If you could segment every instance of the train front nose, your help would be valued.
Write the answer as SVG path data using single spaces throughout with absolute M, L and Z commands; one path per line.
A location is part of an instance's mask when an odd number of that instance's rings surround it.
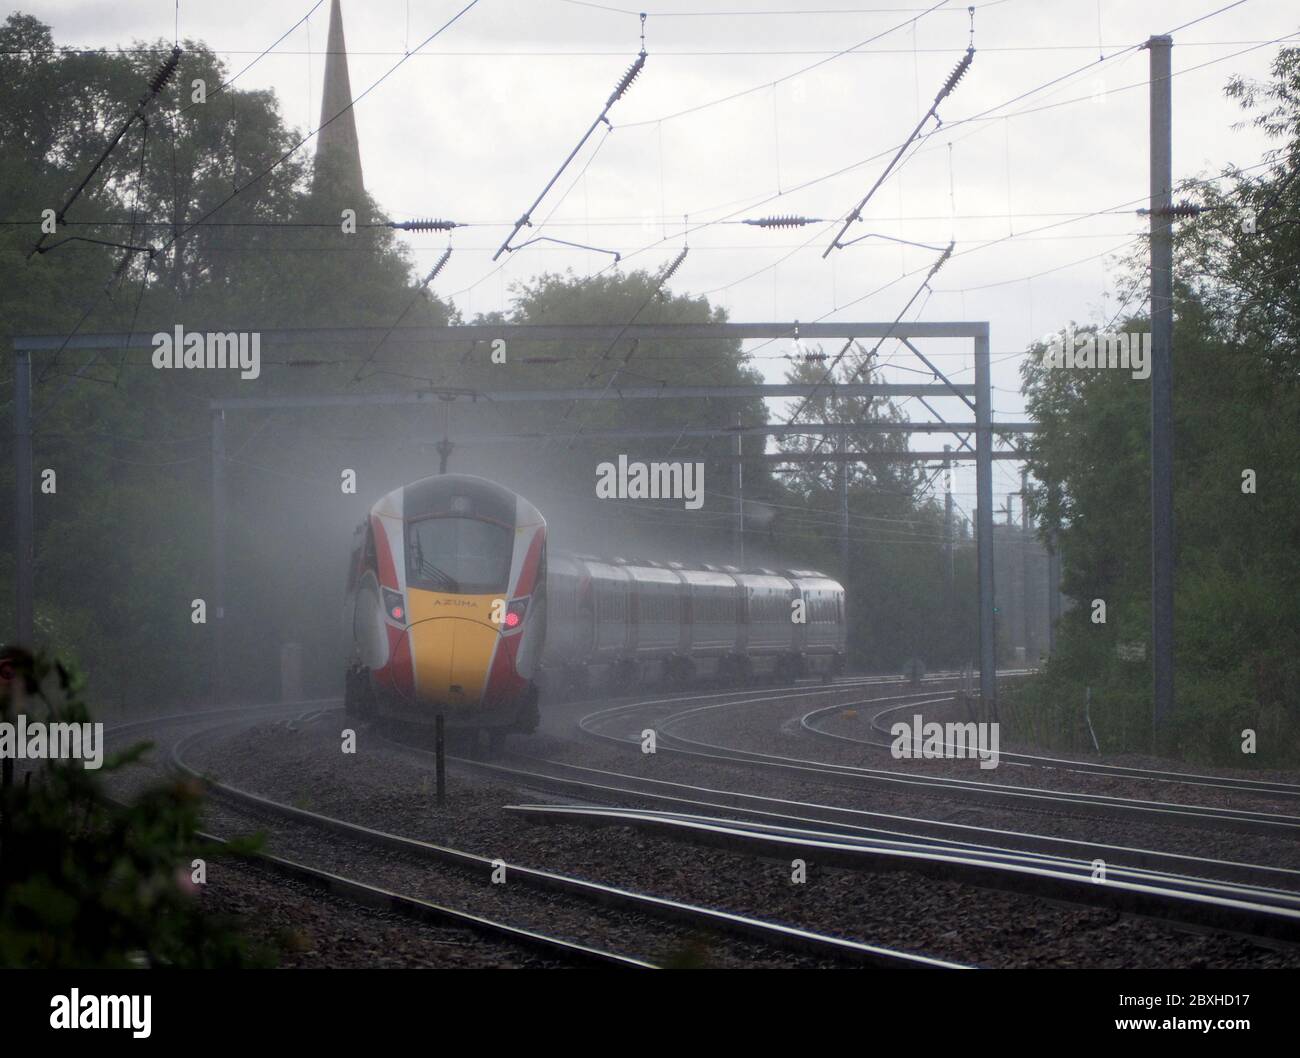
M 496 628 L 478 620 L 455 617 L 441 617 L 418 622 L 408 629 L 414 662 L 415 692 L 418 698 L 432 703 L 451 705 L 477 705 L 481 700 L 494 650 L 499 638 Z

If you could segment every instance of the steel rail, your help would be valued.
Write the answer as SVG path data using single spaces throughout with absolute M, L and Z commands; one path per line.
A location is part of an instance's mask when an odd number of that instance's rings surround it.
M 584 898 L 624 911 L 633 911 L 696 927 L 707 926 L 715 930 L 749 936 L 781 947 L 883 967 L 965 968 L 962 964 L 823 934 L 795 927 L 626 889 L 491 858 L 384 831 L 279 802 L 203 775 L 184 760 L 184 750 L 200 738 L 213 734 L 211 728 L 183 738 L 172 746 L 172 763 L 176 769 L 203 783 L 209 791 L 271 814 L 344 835 L 368 845 L 389 848 L 424 859 L 451 864 L 486 877 L 503 865 L 508 877 L 518 878 L 533 886 Z
M 1209 867 L 1235 880 L 1255 887 L 1260 876 L 1273 875 L 1295 888 L 1271 887 L 1275 892 L 1300 894 L 1300 869 L 1216 859 L 1172 852 L 1074 839 L 796 800 L 609 771 L 559 761 L 524 757 L 528 763 L 655 788 L 641 789 L 528 770 L 491 762 L 452 757 L 453 764 L 511 780 L 522 786 L 583 797 L 629 797 L 693 809 L 706 808 L 738 812 L 759 821 L 772 820 L 787 828 L 813 824 L 846 837 L 914 841 L 921 837 L 944 847 L 973 851 L 1028 851 L 1065 858 L 1086 853 L 1123 856 L 1125 868 L 1158 871 L 1161 863 L 1188 870 Z M 960 837 L 943 837 L 946 832 L 1036 847 L 1016 849 Z M 390 743 L 396 751 L 429 758 L 432 752 L 418 746 Z M 700 798 L 725 798 L 772 806 L 786 811 L 753 808 Z M 891 829 L 843 820 L 874 820 L 911 829 Z M 799 815 L 799 810 L 821 814 Z
M 738 828 L 750 832 L 801 839 L 827 840 L 866 850 L 887 849 L 945 854 L 958 854 L 991 864 L 1025 864 L 1041 866 L 1093 881 L 1094 872 L 1103 869 L 1106 882 L 1118 878 L 1155 885 L 1173 890 L 1246 900 L 1264 905 L 1300 911 L 1300 893 L 1251 883 L 1238 883 L 1119 864 L 1085 860 L 1043 852 L 1030 852 L 970 844 L 962 845 L 942 841 L 936 842 L 908 838 L 901 840 L 856 835 L 791 825 L 737 820 L 680 811 L 672 812 L 598 805 L 564 805 L 542 804 L 506 807 L 532 811 L 554 808 L 558 811 L 642 820 L 672 819 Z
M 240 858 L 266 867 L 282 876 L 316 886 L 365 906 L 378 907 L 417 921 L 453 925 L 582 964 L 656 970 L 656 965 L 640 959 L 530 930 L 378 886 L 260 850 L 240 850 L 234 853 Z M 276 703 L 266 706 L 222 708 L 138 720 L 108 728 L 105 734 L 118 735 L 134 729 L 158 724 L 228 718 L 234 713 L 247 720 L 267 719 L 334 699 L 315 699 L 294 703 Z M 229 847 L 229 839 L 199 830 L 195 835 L 202 841 Z M 109 797 L 112 802 L 121 805 L 122 801 Z M 189 737 L 208 734 L 206 730 Z
M 941 793 L 958 793 L 965 798 L 1004 806 L 1051 807 L 1091 815 L 1173 821 L 1204 827 L 1300 837 L 1300 817 L 1236 809 L 1230 809 L 1026 787 L 937 776 L 907 775 L 894 771 L 835 764 L 728 747 L 675 734 L 670 729 L 688 718 L 714 709 L 751 703 L 743 701 L 696 707 L 667 717 L 656 725 L 657 749 L 701 759 L 789 772 L 823 781 L 890 784 Z M 631 711 L 632 706 L 620 706 L 613 710 L 596 711 L 578 720 L 583 733 L 623 746 L 639 745 L 639 741 L 594 730 L 596 724 Z M 842 703 L 841 708 L 868 705 L 879 699 Z
M 781 857 L 805 855 L 831 866 L 873 870 L 913 870 L 946 880 L 983 885 L 1049 899 L 1066 899 L 1074 903 L 1099 904 L 1142 916 L 1183 921 L 1222 930 L 1290 942 L 1300 942 L 1300 903 L 1261 903 L 1225 893 L 1240 893 L 1244 887 L 1223 886 L 1181 887 L 1116 877 L 1107 869 L 1103 881 L 1094 881 L 1088 863 L 1071 870 L 1029 859 L 991 858 L 919 846 L 900 848 L 877 843 L 852 843 L 831 835 L 811 836 L 740 827 L 731 821 L 617 809 L 546 805 L 506 807 L 535 818 L 606 825 L 630 825 L 687 836 L 719 847 Z
M 271 718 L 282 712 L 291 712 L 296 709 L 305 711 L 306 707 L 337 703 L 337 698 L 305 699 L 293 702 L 280 702 L 249 706 L 230 706 L 142 718 L 105 726 L 105 734 L 116 736 L 138 728 L 146 729 L 156 725 L 230 717 Z
M 1281 797 L 1300 797 L 1300 784 L 1183 772 L 1161 769 L 1150 769 L 1000 750 L 998 759 L 1012 764 L 1086 774 L 1094 774 L 1184 785 L 1199 786 Z M 800 718 L 801 728 L 819 737 L 888 749 L 892 743 L 871 739 L 864 739 L 825 730 L 815 726 L 817 720 L 834 712 L 837 707 L 831 706 L 812 710 Z M 888 736 L 889 732 L 880 722 L 883 717 L 908 707 L 901 705 L 887 708 L 869 718 L 871 730 L 876 734 Z M 956 748 L 952 743 L 944 743 L 944 749 Z
M 239 857 L 265 866 L 286 877 L 308 883 L 366 906 L 378 907 L 417 921 L 458 926 L 495 939 L 501 939 L 554 956 L 560 956 L 582 964 L 656 970 L 656 965 L 647 961 L 527 929 L 413 896 L 401 893 L 270 853 L 240 851 Z M 228 845 L 227 839 L 200 832 L 201 839 Z
M 891 677 L 850 679 L 816 687 L 800 685 L 766 688 L 754 693 L 754 688 L 736 688 L 724 691 L 684 696 L 675 695 L 659 698 L 641 699 L 605 708 L 580 717 L 577 724 L 581 732 L 600 738 L 612 738 L 604 733 L 588 730 L 588 723 L 600 723 L 634 714 L 651 707 L 676 708 L 687 702 L 698 701 L 705 702 L 717 699 L 741 699 L 737 701 L 718 702 L 716 707 L 744 705 L 852 691 L 865 686 L 892 686 L 896 681 Z M 877 698 L 839 704 L 838 708 L 848 708 L 869 701 L 894 700 Z M 931 692 L 917 691 L 900 697 L 913 698 Z M 930 680 L 947 681 L 958 677 L 926 677 Z

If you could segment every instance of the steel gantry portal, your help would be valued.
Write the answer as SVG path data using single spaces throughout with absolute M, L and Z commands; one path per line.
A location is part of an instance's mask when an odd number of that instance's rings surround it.
M 220 698 L 225 666 L 224 604 L 226 571 L 225 510 L 225 414 L 243 409 L 282 410 L 346 406 L 384 406 L 459 401 L 496 403 L 601 400 L 649 400 L 841 397 L 917 397 L 933 412 L 925 398 L 958 396 L 974 413 L 974 422 L 773 424 L 764 426 L 686 428 L 689 435 L 741 438 L 747 435 L 819 434 L 844 438 L 848 431 L 952 433 L 965 450 L 851 453 L 842 442 L 835 452 L 764 452 L 760 458 L 771 463 L 818 461 L 844 464 L 864 460 L 922 461 L 972 459 L 976 462 L 977 496 L 978 637 L 981 696 L 996 718 L 995 585 L 993 558 L 993 459 L 1023 458 L 1017 451 L 994 451 L 995 433 L 1021 433 L 1036 429 L 1032 423 L 992 423 L 989 330 L 987 322 L 901 322 L 632 324 L 628 325 L 475 325 L 388 330 L 375 328 L 272 329 L 259 332 L 263 350 L 278 346 L 348 344 L 433 347 L 502 340 L 510 343 L 726 340 L 898 339 L 922 361 L 936 380 L 931 383 L 838 383 L 700 386 L 620 385 L 616 379 L 602 388 L 495 389 L 437 386 L 403 392 L 240 397 L 210 401 L 212 444 L 211 478 L 213 530 L 211 612 L 215 614 L 212 658 L 214 697 Z M 14 338 L 17 407 L 15 417 L 18 639 L 33 642 L 33 546 L 30 377 L 32 355 L 43 351 L 151 349 L 150 332 Z M 913 343 L 938 338 L 970 340 L 973 344 L 975 384 L 953 383 Z M 581 431 L 583 438 L 645 438 L 665 435 L 657 430 Z M 536 438 L 538 434 L 502 435 L 501 440 Z M 964 438 L 974 435 L 973 451 Z

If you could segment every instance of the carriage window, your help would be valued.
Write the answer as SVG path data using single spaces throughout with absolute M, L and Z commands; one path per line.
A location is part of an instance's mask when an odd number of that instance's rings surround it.
M 617 583 L 606 582 L 597 586 L 596 594 L 596 613 L 598 620 L 615 622 L 624 621 L 626 613 L 625 601 L 626 597 L 624 586 Z
M 472 518 L 434 517 L 407 524 L 407 584 L 413 588 L 447 593 L 470 594 L 504 593 L 508 588 L 513 546 L 513 533 L 507 526 Z

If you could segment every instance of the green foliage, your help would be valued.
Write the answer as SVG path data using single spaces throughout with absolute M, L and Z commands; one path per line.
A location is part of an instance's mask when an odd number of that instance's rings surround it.
M 13 15 L 0 24 L 0 340 L 22 334 L 111 331 L 233 330 L 332 325 L 387 326 L 406 308 L 406 326 L 439 324 L 452 318 L 447 306 L 416 291 L 410 259 L 389 228 L 365 226 L 381 218 L 370 199 L 339 201 L 327 180 L 311 187 L 311 145 L 285 156 L 303 134 L 287 126 L 272 93 L 220 87 L 232 73 L 202 42 L 186 41 L 176 77 L 150 109 L 148 131 L 135 124 L 85 189 L 43 254 L 26 259 L 40 235 L 41 210 L 59 208 L 130 113 L 172 42 L 139 42 L 131 52 L 86 54 L 58 49 L 47 27 L 27 15 Z M 152 369 L 148 349 L 89 353 L 70 350 L 35 357 L 36 469 L 57 472 L 57 492 L 37 496 L 37 623 L 41 641 L 88 672 L 97 701 L 133 705 L 192 700 L 207 687 L 207 667 L 194 664 L 207 648 L 210 628 L 189 623 L 190 600 L 210 595 L 209 399 L 250 393 L 232 372 L 185 372 L 183 377 Z M 281 451 L 321 450 L 317 432 L 361 419 L 319 414 L 234 423 L 230 465 L 232 573 L 259 576 L 258 562 L 279 569 L 299 562 L 305 541 L 296 528 L 259 543 L 256 556 L 238 554 L 245 525 L 265 534 L 265 500 L 280 501 L 286 480 L 321 472 L 282 458 Z M 332 609 L 310 593 L 280 591 L 260 605 L 234 597 L 238 636 L 247 633 L 257 660 L 233 673 L 236 689 L 265 698 L 276 677 L 273 652 L 287 638 L 329 640 L 337 631 Z M 347 390 L 368 347 L 311 345 L 265 351 L 257 395 L 314 389 Z M 334 585 L 352 512 L 345 512 L 332 540 L 321 569 L 306 574 Z M 12 375 L 0 371 L 0 432 L 12 433 Z M 84 239 L 168 248 L 151 259 Z M 14 548 L 0 558 L 0 593 L 12 594 Z M 344 236 L 338 224 L 343 206 L 358 211 L 358 234 Z M 0 493 L 13 494 L 12 461 L 0 459 Z M 0 503 L 0 534 L 12 534 L 12 505 Z M 0 642 L 12 639 L 11 609 L 0 612 Z M 207 83 L 207 103 L 191 102 L 191 82 Z M 337 497 L 338 455 L 327 450 L 333 489 Z
M 1158 747 L 1196 758 L 1243 764 L 1295 764 L 1300 757 L 1300 570 L 1294 559 L 1300 539 L 1295 514 L 1300 478 L 1293 445 L 1300 434 L 1300 375 L 1295 354 L 1296 284 L 1300 253 L 1295 224 L 1300 212 L 1300 52 L 1287 48 L 1276 59 L 1272 84 L 1229 88 L 1248 108 L 1274 102 L 1255 122 L 1285 142 L 1263 176 L 1228 171 L 1226 189 L 1211 181 L 1195 181 L 1184 190 L 1205 202 L 1209 211 L 1178 229 L 1174 328 L 1177 715 Z M 1146 642 L 1150 602 L 1148 385 L 1123 371 L 1050 370 L 1038 344 L 1023 371 L 1028 410 L 1043 426 L 1028 444 L 1033 474 L 1040 482 L 1030 506 L 1062 548 L 1064 591 L 1081 607 L 1063 621 L 1057 654 L 1041 679 L 1015 696 L 1025 732 L 1041 732 L 1046 741 L 1078 746 L 1085 686 L 1094 689 L 1093 722 L 1103 749 L 1145 750 L 1151 743 L 1149 665 L 1122 659 L 1120 646 Z M 1093 624 L 1087 616 L 1093 598 L 1107 600 L 1107 624 Z M 1258 756 L 1241 755 L 1242 730 L 1258 733 Z M 1147 322 L 1135 316 L 1117 325 L 1121 331 L 1146 331 Z M 1246 208 L 1258 213 L 1255 232 L 1242 225 Z M 1254 471 L 1256 492 L 1242 491 L 1245 470 Z
M 975 654 L 975 573 L 973 552 L 955 539 L 951 588 L 947 578 L 943 509 L 920 496 L 926 474 L 914 463 L 871 460 L 848 464 L 849 551 L 846 569 L 840 556 L 841 468 L 835 463 L 807 463 L 785 477 L 783 503 L 788 509 L 773 524 L 774 545 L 787 553 L 811 555 L 813 564 L 842 579 L 848 600 L 850 664 L 872 670 L 900 671 L 918 654 L 929 668 L 964 666 Z M 907 418 L 890 400 L 833 396 L 829 388 L 813 394 L 797 421 L 855 424 L 902 422 Z M 906 433 L 849 430 L 846 443 L 853 452 L 903 452 L 909 447 Z M 880 381 L 863 352 L 856 348 L 847 353 L 831 382 Z M 835 451 L 837 439 L 793 435 L 779 441 L 783 451 L 806 453 Z M 816 384 L 825 381 L 827 364 L 815 360 L 795 363 L 786 373 L 788 383 Z
M 198 838 L 200 797 L 192 784 L 176 782 L 146 788 L 128 807 L 107 800 L 102 777 L 140 759 L 149 747 L 142 743 L 105 759 L 101 770 L 86 769 L 81 760 L 45 760 L 0 796 L 0 966 L 33 968 L 240 967 L 265 963 L 227 922 L 202 912 L 189 874 L 193 857 L 210 860 L 226 852 Z M 81 698 L 79 683 L 63 665 L 18 655 L 12 695 L 4 698 L 3 720 L 10 724 L 23 712 L 30 722 L 91 723 L 91 715 Z
M 312 170 L 312 144 L 289 154 L 304 132 L 288 125 L 272 93 L 220 87 L 232 73 L 201 41 L 187 40 L 175 79 L 150 109 L 148 134 L 135 124 L 46 245 L 71 236 L 163 248 L 153 258 L 86 241 L 69 241 L 29 260 L 42 210 L 59 207 L 130 112 L 172 42 L 139 42 L 127 53 L 61 51 L 39 20 L 15 14 L 0 28 L 0 335 L 87 332 L 328 327 L 428 327 L 459 321 L 454 310 L 416 284 L 442 245 L 405 249 L 373 201 Z M 41 638 L 88 673 L 95 699 L 130 710 L 199 698 L 208 686 L 212 627 L 190 624 L 190 600 L 211 597 L 210 400 L 230 396 L 425 391 L 432 387 L 729 384 L 759 381 L 736 341 L 531 343 L 509 349 L 506 367 L 491 361 L 489 342 L 465 348 L 392 342 L 317 342 L 263 349 L 263 374 L 253 385 L 230 373 L 154 371 L 147 350 L 65 352 L 37 357 L 35 466 L 58 471 L 58 492 L 37 500 L 37 623 Z M 279 645 L 302 643 L 308 695 L 336 694 L 343 650 L 338 619 L 350 531 L 378 495 L 437 470 L 435 444 L 445 430 L 457 444 L 449 469 L 487 475 L 537 501 L 546 512 L 557 548 L 731 563 L 735 469 L 730 442 L 692 437 L 633 443 L 588 436 L 601 429 L 760 425 L 768 412 L 758 399 L 488 405 L 481 403 L 231 414 L 226 417 L 227 682 L 234 697 L 261 701 L 279 692 Z M 840 569 L 834 469 L 781 479 L 760 456 L 762 444 L 745 440 L 746 564 L 822 568 L 847 580 L 855 609 L 852 659 L 870 667 L 897 668 L 925 642 L 928 664 L 961 663 L 972 657 L 974 569 L 959 547 L 954 590 L 945 592 L 941 513 L 917 500 L 921 480 L 912 467 L 874 463 L 853 473 L 849 492 L 855 540 L 848 572 Z M 510 312 L 491 317 L 514 323 L 710 322 L 727 318 L 704 298 L 660 287 L 658 268 L 588 276 L 544 274 L 516 285 Z M 684 512 L 680 501 L 626 504 L 594 499 L 594 467 L 620 455 L 705 462 L 706 507 Z M 887 404 L 816 401 L 814 411 L 850 421 L 898 416 Z M 476 434 L 534 431 L 561 438 L 531 447 L 480 443 Z M 0 433 L 12 430 L 11 380 L 0 372 Z M 854 447 L 907 447 L 905 436 L 862 433 Z M 0 559 L 0 594 L 13 591 L 12 547 Z M 358 233 L 345 236 L 338 227 L 344 207 L 357 210 Z M 340 469 L 357 471 L 357 494 L 340 494 Z M 0 460 L 0 495 L 13 490 L 12 466 Z M 12 533 L 12 508 L 0 504 L 0 533 Z M 10 610 L 0 611 L 0 641 L 12 638 Z M 207 83 L 207 103 L 191 102 L 193 80 Z

